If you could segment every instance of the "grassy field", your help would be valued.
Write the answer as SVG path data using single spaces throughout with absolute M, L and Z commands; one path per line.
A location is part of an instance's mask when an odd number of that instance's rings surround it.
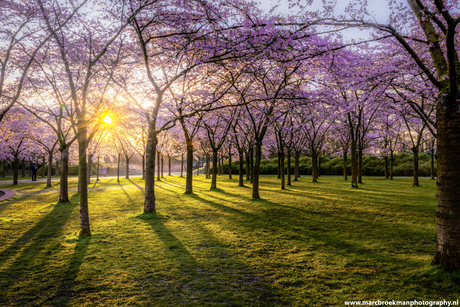
M 411 177 L 392 181 L 367 177 L 358 190 L 350 189 L 350 184 L 339 177 L 322 176 L 318 183 L 312 183 L 310 177 L 304 177 L 282 192 L 276 177 L 261 177 L 261 200 L 253 201 L 250 187 L 237 187 L 237 181 L 219 177 L 218 190 L 209 191 L 210 180 L 202 176 L 194 176 L 194 195 L 184 195 L 185 178 L 167 177 L 157 185 L 157 214 L 143 215 L 143 181 L 138 178 L 117 182 L 113 178 L 90 184 L 90 215 L 93 237 L 78 240 L 79 210 L 75 181 L 70 183 L 72 204 L 56 204 L 58 186 L 46 189 L 44 183 L 24 183 L 14 187 L 6 185 L 1 187 L 13 189 L 19 194 L 13 199 L 0 203 L 0 306 L 211 306 L 215 305 L 246 306 L 343 306 L 345 300 L 456 300 L 460 298 L 460 272 L 448 273 L 429 264 L 434 254 L 436 238 L 435 202 L 435 181 L 421 179 L 421 187 L 411 187 Z

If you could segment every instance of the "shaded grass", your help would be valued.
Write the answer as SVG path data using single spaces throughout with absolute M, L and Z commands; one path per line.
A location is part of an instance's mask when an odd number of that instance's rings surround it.
M 357 191 L 339 177 L 320 177 L 320 183 L 311 183 L 309 178 L 303 177 L 283 192 L 276 177 L 261 177 L 261 200 L 251 200 L 251 189 L 236 187 L 237 182 L 219 176 L 218 189 L 210 191 L 210 180 L 202 176 L 194 176 L 194 194 L 184 195 L 185 178 L 167 176 L 157 185 L 157 214 L 143 214 L 143 181 L 138 178 L 124 179 L 119 183 L 112 179 L 103 179 L 90 185 L 90 214 L 93 237 L 78 239 L 79 219 L 78 194 L 71 192 L 72 204 L 57 204 L 58 188 L 44 189 L 46 183 L 24 184 L 12 188 L 18 192 L 17 198 L 0 203 L 0 305 L 35 306 L 153 306 L 253 305 L 272 306 L 342 306 L 344 300 L 366 300 L 457 299 L 460 292 L 460 274 L 445 272 L 429 265 L 435 249 L 436 235 L 435 206 L 435 182 L 422 178 L 420 188 L 411 187 L 411 178 L 389 181 L 368 177 Z M 76 182 L 70 181 L 70 191 L 76 191 Z

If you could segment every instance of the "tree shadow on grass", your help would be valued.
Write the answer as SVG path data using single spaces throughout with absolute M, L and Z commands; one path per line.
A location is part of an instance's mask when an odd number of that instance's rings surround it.
M 152 285 L 150 296 L 157 304 L 161 304 L 161 300 L 168 305 L 189 305 L 224 304 L 236 306 L 244 306 L 257 304 L 264 305 L 283 305 L 274 288 L 271 284 L 259 276 L 253 269 L 247 267 L 229 250 L 232 246 L 223 244 L 212 235 L 212 233 L 199 226 L 193 226 L 192 231 L 197 232 L 203 241 L 195 246 L 188 244 L 187 248 L 176 235 L 168 229 L 163 222 L 166 218 L 159 214 L 142 214 L 137 217 L 148 224 L 165 246 L 163 250 L 164 255 L 158 256 L 171 264 L 171 272 L 156 272 L 140 283 Z
M 43 269 L 53 264 L 54 257 L 62 251 L 63 247 L 59 239 L 66 224 L 72 215 L 76 210 L 77 206 L 73 203 L 67 203 L 63 204 L 56 204 L 51 212 L 46 215 L 37 223 L 19 238 L 0 253 L 0 265 L 1 269 L 0 274 L 2 282 L 0 284 L 0 297 L 8 297 L 11 303 L 22 305 L 28 305 L 40 298 L 39 295 L 43 292 L 47 293 L 49 288 L 55 287 L 55 276 L 49 276 L 50 272 L 48 269 Z M 75 202 L 75 194 L 71 199 Z
M 130 179 L 126 179 L 140 190 L 143 191 L 144 191 L 144 188 L 143 188 L 139 185 L 134 182 Z
M 85 256 L 87 252 L 91 241 L 91 236 L 86 238 L 79 238 L 75 247 L 74 253 L 69 263 L 67 268 L 63 274 L 59 285 L 56 293 L 52 299 L 54 305 L 61 306 L 67 306 L 70 302 L 75 293 L 73 289 L 75 285 L 76 280 L 81 267 L 84 261 Z

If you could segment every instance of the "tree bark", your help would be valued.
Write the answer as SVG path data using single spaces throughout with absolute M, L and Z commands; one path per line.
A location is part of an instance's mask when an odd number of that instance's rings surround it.
M 51 182 L 52 173 L 53 157 L 52 152 L 49 152 L 48 155 L 48 164 L 47 181 L 47 186 L 45 187 L 52 187 Z
M 419 152 L 419 148 L 418 147 L 414 147 L 411 149 L 413 153 L 413 186 L 419 186 L 419 155 L 418 157 Z
M 315 150 L 312 150 L 312 158 L 311 162 L 312 170 L 312 182 L 317 182 L 318 173 L 317 168 L 318 163 L 317 154 Z
M 242 150 L 239 150 L 239 186 L 244 186 L 244 154 Z
M 159 150 L 157 152 L 157 181 L 161 181 L 161 154 Z
M 161 157 L 161 178 L 164 178 L 164 157 L 162 153 L 160 157 Z
M 231 148 L 229 148 L 229 179 L 232 179 L 232 157 Z
M 186 189 L 185 194 L 192 194 L 193 192 L 193 142 L 190 140 L 188 140 L 186 150 L 187 150 L 186 155 L 187 162 L 186 171 Z
M 89 215 L 88 197 L 87 176 L 87 161 L 86 157 L 87 145 L 87 126 L 85 118 L 86 115 L 84 111 L 82 111 L 81 116 L 78 121 L 78 136 L 79 158 L 79 183 L 81 183 L 80 198 L 80 230 L 79 237 L 87 237 L 91 236 L 90 224 Z
M 284 154 L 284 150 L 282 147 L 280 150 L 280 169 L 281 185 L 281 189 L 284 190 L 285 188 L 285 171 Z
M 348 178 L 347 166 L 348 160 L 347 153 L 347 149 L 344 149 L 343 152 L 343 174 L 344 180 L 347 180 Z
M 210 178 L 211 176 L 210 177 L 211 171 L 210 162 L 210 158 L 209 154 L 206 154 L 206 168 L 205 170 L 206 178 Z
M 384 160 L 384 173 L 385 179 L 389 179 L 389 175 L 388 162 L 388 157 L 385 153 Z
M 128 155 L 125 155 L 126 165 L 126 171 L 125 178 L 128 179 L 129 179 L 129 165 L 130 159 Z
M 212 176 L 211 185 L 211 189 L 216 189 L 217 187 L 217 173 L 218 155 L 218 151 L 215 149 L 213 149 L 212 160 L 213 165 L 212 170 Z
M 55 171 L 55 175 L 58 176 L 60 175 L 60 162 L 59 164 L 60 160 L 58 159 L 56 160 Z
M 99 177 L 100 165 L 100 159 L 99 154 L 97 158 L 97 163 L 96 176 L 96 178 L 97 176 L 96 181 L 99 181 Z
M 69 155 L 69 149 L 67 146 L 66 148 L 62 148 L 60 149 L 61 155 L 61 161 L 60 182 L 60 186 L 59 203 L 66 203 L 70 202 L 68 194 L 68 177 Z
M 437 234 L 437 247 L 435 256 L 432 263 L 438 265 L 447 270 L 456 270 L 460 269 L 460 206 L 459 202 L 460 196 L 460 161 L 458 157 L 460 150 L 460 108 L 460 92 L 457 87 L 457 96 L 451 97 L 445 92 L 440 92 L 437 108 L 436 120 L 437 124 Z
M 171 156 L 172 155 L 168 154 L 168 176 L 171 176 L 171 167 L 172 165 Z
M 351 187 L 356 188 L 358 188 L 358 170 L 357 159 L 356 144 L 357 143 L 352 141 L 351 148 L 351 156 L 352 168 L 351 172 L 352 178 Z
M 252 181 L 253 185 L 252 194 L 253 199 L 260 199 L 259 190 L 259 184 L 260 166 L 262 154 L 262 145 L 261 141 L 256 141 L 255 150 L 255 162 L 252 177 Z
M 287 151 L 287 185 L 290 186 L 291 186 L 291 151 L 289 148 Z
M 360 148 L 358 150 L 358 183 L 362 184 L 364 182 L 362 182 L 363 164 L 363 150 L 364 149 Z
M 184 163 L 184 154 L 182 154 L 181 157 L 181 173 L 180 177 L 183 177 Z
M 390 171 L 389 169 L 390 176 L 390 180 L 393 180 L 393 171 L 394 161 L 393 150 L 391 150 L 390 153 Z
M 120 174 L 120 169 L 121 155 L 122 154 L 118 153 L 117 162 L 117 182 L 120 182 L 120 178 L 119 180 Z
M 13 185 L 18 185 L 19 169 L 19 161 L 18 154 L 15 154 L 13 160 Z
M 150 122 L 146 149 L 145 156 L 146 154 L 145 175 L 145 187 L 144 210 L 145 214 L 152 213 L 156 212 L 156 207 L 155 184 L 155 164 L 157 140 L 157 135 L 154 124 Z

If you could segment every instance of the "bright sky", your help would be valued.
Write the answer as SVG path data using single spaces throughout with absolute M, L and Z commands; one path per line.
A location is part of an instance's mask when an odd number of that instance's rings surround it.
M 369 12 L 373 13 L 377 21 L 381 23 L 387 23 L 389 14 L 390 12 L 387 1 L 383 0 L 368 0 L 368 8 Z M 287 13 L 295 11 L 295 9 L 291 10 L 289 8 L 289 0 L 261 0 L 261 8 L 268 11 L 275 5 L 280 5 L 276 12 L 285 12 Z M 344 35 L 351 38 L 366 38 L 367 36 L 366 31 L 361 31 L 358 29 L 350 29 L 343 31 Z M 344 12 L 345 7 L 349 4 L 350 0 L 337 0 L 336 9 L 335 8 L 336 14 L 340 14 Z M 311 6 L 310 5 L 308 10 L 313 11 L 322 11 L 323 5 L 321 0 L 314 0 Z

